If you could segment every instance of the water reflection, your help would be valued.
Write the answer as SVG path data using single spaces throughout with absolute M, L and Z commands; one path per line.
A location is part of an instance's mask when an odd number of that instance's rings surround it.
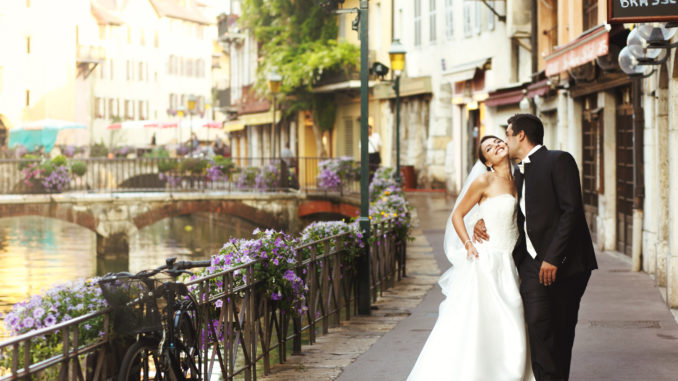
M 255 226 L 238 218 L 207 213 L 198 213 L 193 215 L 169 218 L 142 229 L 130 238 L 130 258 L 105 256 L 97 259 L 95 233 L 77 225 L 53 219 L 29 216 L 23 217 L 0 218 L 0 312 L 6 313 L 13 304 L 57 283 L 79 278 L 104 274 L 108 272 L 127 271 L 135 272 L 160 265 L 169 256 L 193 260 L 204 259 L 217 252 L 230 237 L 249 238 Z

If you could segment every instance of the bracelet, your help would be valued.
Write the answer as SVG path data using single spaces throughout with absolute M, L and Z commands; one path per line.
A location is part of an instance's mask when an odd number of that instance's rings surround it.
M 473 243 L 472 242 L 470 239 L 464 242 L 464 247 L 466 250 L 467 243 L 471 243 L 469 242 Z

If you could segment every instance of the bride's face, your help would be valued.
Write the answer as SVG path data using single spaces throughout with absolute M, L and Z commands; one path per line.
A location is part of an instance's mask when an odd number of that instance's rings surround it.
M 487 162 L 486 165 L 490 166 L 499 163 L 504 160 L 508 157 L 509 151 L 507 144 L 503 140 L 496 138 L 485 140 L 481 145 L 483 155 Z

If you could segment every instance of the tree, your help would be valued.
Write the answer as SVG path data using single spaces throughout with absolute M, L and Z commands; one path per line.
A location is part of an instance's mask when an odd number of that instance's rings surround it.
M 255 87 L 259 93 L 265 94 L 267 73 L 274 69 L 283 77 L 281 92 L 285 99 L 285 115 L 295 114 L 299 111 L 313 110 L 313 129 L 319 156 L 326 156 L 322 149 L 321 138 L 322 132 L 333 129 L 336 106 L 332 96 L 313 94 L 311 88 L 327 75 L 343 71 L 347 75 L 359 67 L 359 48 L 353 44 L 337 41 L 338 30 L 336 16 L 319 5 L 317 0 L 243 0 L 243 26 L 252 30 L 259 45 L 260 62 L 258 66 Z

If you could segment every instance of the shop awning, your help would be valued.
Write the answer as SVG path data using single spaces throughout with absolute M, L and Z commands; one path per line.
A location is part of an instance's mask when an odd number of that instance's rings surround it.
M 585 64 L 600 56 L 608 54 L 609 48 L 609 32 L 612 27 L 608 24 L 602 24 L 585 32 L 576 39 L 560 47 L 556 47 L 552 53 L 544 56 L 545 64 L 545 72 L 546 76 L 550 76 L 558 74 L 571 68 Z
M 455 82 L 461 82 L 473 79 L 473 78 L 478 70 L 484 70 L 488 68 L 492 61 L 491 57 L 487 57 L 480 59 L 471 61 L 461 64 L 453 66 L 450 71 L 443 73 L 443 76 L 446 81 Z
M 239 131 L 244 129 L 245 125 L 242 120 L 231 120 L 233 121 L 228 121 L 224 123 L 223 131 L 228 132 L 232 132 Z
M 239 120 L 245 125 L 253 125 L 272 124 L 272 111 L 267 111 L 265 112 L 256 113 L 248 114 L 243 114 L 239 116 Z M 277 124 L 280 120 L 281 115 L 280 110 L 276 110 L 276 122 Z
M 486 106 L 491 107 L 503 106 L 517 104 L 524 98 L 522 97 L 532 98 L 538 95 L 544 97 L 549 91 L 550 89 L 547 78 L 538 82 L 533 83 L 526 86 L 525 84 L 499 89 L 490 93 L 488 98 L 484 101 Z
M 404 77 L 400 79 L 400 97 L 405 97 L 432 93 L 432 83 L 430 75 L 416 78 Z M 391 99 L 395 98 L 395 93 L 392 82 L 381 82 L 376 85 L 374 89 L 374 99 Z

